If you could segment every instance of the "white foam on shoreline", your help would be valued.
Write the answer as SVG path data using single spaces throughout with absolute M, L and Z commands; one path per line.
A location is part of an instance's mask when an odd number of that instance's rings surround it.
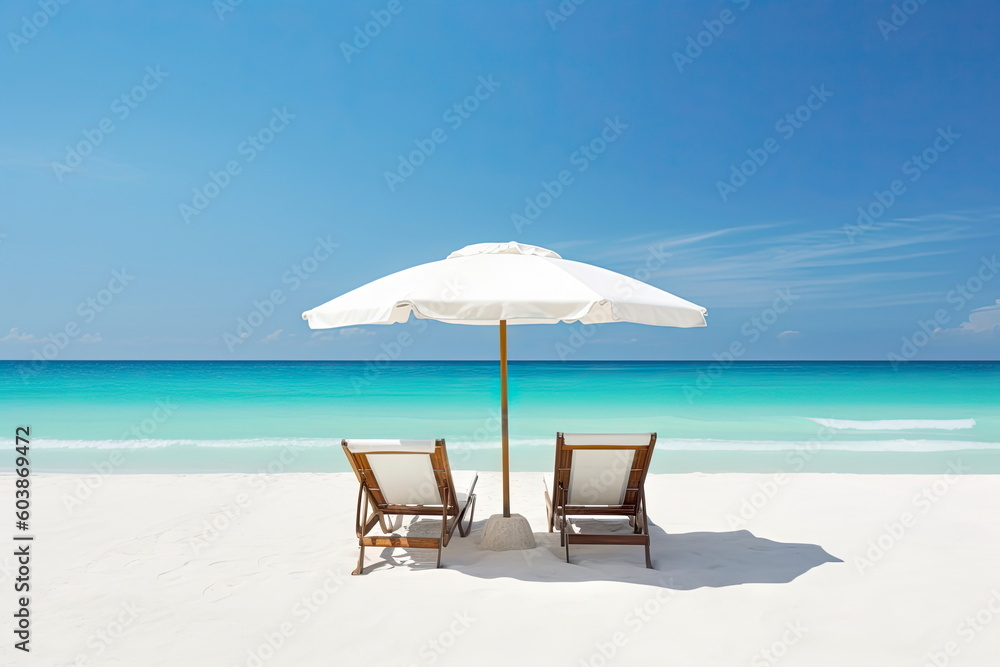
M 189 439 L 101 439 L 97 440 L 67 439 L 49 439 L 35 438 L 31 443 L 34 449 L 67 449 L 74 450 L 97 449 L 162 449 L 172 447 L 207 448 L 277 448 L 288 447 L 309 448 L 340 447 L 341 440 L 337 438 L 268 438 L 201 440 Z
M 791 441 L 767 440 L 740 441 L 712 439 L 677 439 L 659 438 L 656 445 L 657 450 L 696 452 L 728 451 L 733 452 L 824 451 L 869 452 L 910 452 L 915 453 L 966 450 L 1000 450 L 1000 442 L 950 440 L 912 439 L 833 441 L 819 439 Z M 315 449 L 340 447 L 340 438 L 258 438 L 223 440 L 160 439 L 128 440 L 82 440 L 36 439 L 32 441 L 33 448 L 48 450 L 103 450 L 118 449 L 129 450 L 179 448 L 240 449 L 292 448 Z M 500 441 L 470 441 L 448 440 L 448 448 L 454 450 L 496 450 L 500 448 Z M 554 438 L 524 438 L 511 440 L 511 448 L 554 446 Z
M 976 424 L 976 420 L 971 418 L 967 419 L 934 420 L 928 419 L 866 420 L 848 420 L 817 418 L 807 418 L 812 421 L 823 426 L 834 429 L 849 430 L 950 430 L 972 429 Z

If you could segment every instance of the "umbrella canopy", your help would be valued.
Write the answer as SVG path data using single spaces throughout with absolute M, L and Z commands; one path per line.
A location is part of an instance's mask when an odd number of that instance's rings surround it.
M 589 264 L 563 259 L 556 252 L 535 246 L 513 242 L 473 244 L 450 254 L 446 259 L 415 266 L 376 280 L 302 314 L 312 329 L 407 322 L 411 314 L 417 318 L 467 325 L 500 325 L 502 441 L 504 516 L 509 516 L 509 485 L 506 350 L 506 324 L 525 324 L 630 322 L 658 326 L 705 327 L 705 308 L 627 276 Z
M 376 280 L 304 313 L 303 317 L 313 329 L 406 322 L 410 316 L 458 324 L 495 325 L 504 320 L 511 324 L 547 324 L 561 322 L 600 323 L 618 321 L 662 326 L 689 327 L 705 326 L 705 309 L 650 285 L 600 267 L 564 259 L 551 250 L 512 242 L 497 244 L 475 244 L 454 252 L 446 259 L 415 266 Z

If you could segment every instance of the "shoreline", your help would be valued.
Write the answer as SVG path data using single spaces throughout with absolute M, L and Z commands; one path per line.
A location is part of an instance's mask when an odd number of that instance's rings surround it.
M 941 474 L 958 465 L 971 474 L 1000 474 L 1000 449 L 961 449 L 925 452 L 905 452 L 889 451 L 867 452 L 799 448 L 768 451 L 704 451 L 659 449 L 654 453 L 651 472 L 658 474 L 769 474 L 780 472 L 791 474 L 853 474 L 878 475 Z M 290 447 L 201 447 L 194 455 L 191 447 L 161 448 L 91 448 L 59 449 L 33 448 L 33 467 L 38 473 L 59 474 L 159 474 L 238 473 L 247 474 L 271 472 L 334 473 L 349 472 L 349 466 L 339 447 Z M 449 447 L 449 458 L 453 468 L 472 468 L 487 472 L 499 467 L 499 449 L 473 450 Z M 511 469 L 517 472 L 537 472 L 551 467 L 552 448 L 512 448 Z M 0 465 L 0 474 L 11 472 L 11 461 L 2 461 Z

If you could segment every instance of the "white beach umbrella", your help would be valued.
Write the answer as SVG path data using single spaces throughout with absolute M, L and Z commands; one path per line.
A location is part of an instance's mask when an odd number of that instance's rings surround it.
M 689 327 L 706 326 L 706 309 L 655 287 L 610 270 L 562 258 L 557 253 L 540 247 L 511 242 L 474 244 L 450 254 L 446 259 L 415 266 L 376 280 L 302 314 L 312 329 L 406 322 L 410 316 L 456 324 L 477 325 L 500 325 L 500 346 L 503 501 L 503 517 L 510 517 L 507 386 L 506 324 L 594 323 L 629 322 L 658 326 Z

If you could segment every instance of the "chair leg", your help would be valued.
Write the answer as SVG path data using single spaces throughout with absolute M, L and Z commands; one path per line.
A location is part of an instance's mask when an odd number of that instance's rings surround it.
M 365 547 L 362 541 L 360 544 L 360 550 L 358 562 L 357 567 L 352 571 L 352 575 L 359 575 L 363 574 L 364 559 Z
M 567 494 L 565 489 L 560 489 L 560 501 L 559 508 L 561 508 L 560 516 L 561 546 L 565 546 L 566 556 L 566 562 L 570 563 L 569 550 L 569 541 L 566 533 L 568 526 L 568 517 L 566 513 L 566 498 Z
M 441 559 L 443 547 L 447 544 L 448 539 L 450 536 L 449 529 L 448 513 L 447 515 L 448 506 L 446 502 L 442 507 L 442 522 L 440 539 L 438 540 L 437 568 L 441 568 Z
M 356 533 L 359 540 L 359 555 L 357 567 L 352 571 L 352 575 L 359 575 L 363 573 L 365 547 L 363 541 L 369 518 L 368 510 L 369 504 L 369 499 L 364 492 L 365 490 L 364 483 L 359 486 L 358 502 L 356 513 Z
M 554 529 L 554 522 L 555 514 L 552 500 L 547 490 L 544 495 L 546 506 L 548 526 L 548 532 L 552 533 Z
M 640 497 L 641 503 L 641 514 L 637 514 L 637 524 L 639 519 L 641 519 L 642 525 L 642 534 L 644 534 L 646 538 L 645 545 L 645 553 L 646 567 L 649 569 L 653 569 L 650 553 L 650 541 L 648 526 L 648 517 L 646 511 L 646 504 L 645 495 L 643 490 Z
M 565 534 L 565 526 L 567 522 L 567 518 L 563 517 L 563 540 L 565 548 L 566 556 L 566 562 L 570 564 L 569 547 L 569 541 Z

